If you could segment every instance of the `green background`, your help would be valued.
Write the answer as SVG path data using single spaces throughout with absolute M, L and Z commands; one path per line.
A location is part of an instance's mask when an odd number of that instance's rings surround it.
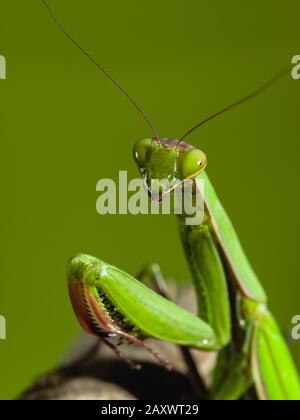
M 132 273 L 144 262 L 154 260 L 160 262 L 166 274 L 182 281 L 190 278 L 178 238 L 175 218 L 168 216 L 99 216 L 96 212 L 96 182 L 102 177 L 117 178 L 119 170 L 128 170 L 130 178 L 138 175 L 130 152 L 135 139 L 151 134 L 147 126 L 127 101 L 56 28 L 39 0 L 16 1 L 0 0 L 0 53 L 7 58 L 7 80 L 0 80 L 1 163 L 1 218 L 0 313 L 7 318 L 7 341 L 0 341 L 0 398 L 13 398 L 38 375 L 53 366 L 72 343 L 79 329 L 69 304 L 64 271 L 69 257 L 80 251 L 93 254 Z M 162 136 L 177 137 L 202 118 L 252 90 L 289 63 L 293 55 L 300 54 L 299 35 L 300 1 L 276 2 L 272 0 L 246 2 L 234 1 L 205 2 L 201 0 L 103 1 L 67 1 L 49 0 L 60 19 L 77 40 L 102 63 L 141 104 L 151 117 Z M 209 158 L 208 172 L 235 225 L 246 250 L 268 293 L 271 308 L 278 318 L 285 334 L 289 333 L 292 316 L 300 312 L 299 257 L 300 210 L 299 189 L 299 134 L 300 82 L 287 77 L 262 96 L 207 125 L 190 137 L 190 141 L 204 150 Z M 300 343 L 294 342 L 291 346 L 300 368 Z

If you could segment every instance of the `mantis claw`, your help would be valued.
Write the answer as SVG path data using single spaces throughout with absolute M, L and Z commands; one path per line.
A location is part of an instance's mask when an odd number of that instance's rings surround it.
M 134 362 L 130 359 L 125 356 L 123 352 L 120 351 L 118 347 L 105 338 L 102 337 L 101 340 L 115 353 L 117 357 L 129 365 L 132 369 L 139 370 L 141 369 L 141 365 Z
M 144 348 L 146 350 L 151 354 L 152 354 L 154 358 L 158 361 L 160 365 L 170 371 L 172 370 L 172 365 L 164 358 L 160 355 L 160 353 L 155 350 L 150 346 L 146 344 L 141 340 L 128 334 L 127 333 L 122 331 L 118 331 L 117 333 L 121 335 L 120 336 L 125 338 L 130 344 L 135 344 L 139 346 Z

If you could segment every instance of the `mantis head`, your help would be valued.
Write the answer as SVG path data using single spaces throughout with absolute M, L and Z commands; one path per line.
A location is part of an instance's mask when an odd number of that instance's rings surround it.
M 199 175 L 207 166 L 207 158 L 203 151 L 199 150 L 188 144 L 174 139 L 161 138 L 161 139 L 144 138 L 136 142 L 133 149 L 133 155 L 145 183 L 147 189 L 152 198 L 156 199 L 160 199 L 166 194 L 171 192 L 184 181 L 188 179 L 193 179 Z

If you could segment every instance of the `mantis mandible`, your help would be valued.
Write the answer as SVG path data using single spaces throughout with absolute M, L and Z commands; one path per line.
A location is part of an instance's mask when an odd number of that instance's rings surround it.
M 299 376 L 287 346 L 275 319 L 268 309 L 266 295 L 245 254 L 232 224 L 220 202 L 206 173 L 207 159 L 203 152 L 184 141 L 190 134 L 205 123 L 261 93 L 288 70 L 283 71 L 259 89 L 202 121 L 177 140 L 160 137 L 144 111 L 96 60 L 80 46 L 64 29 L 45 0 L 42 0 L 56 24 L 72 43 L 82 51 L 126 96 L 138 110 L 153 132 L 153 137 L 140 140 L 134 144 L 133 154 L 147 189 L 151 192 L 151 180 L 173 178 L 175 186 L 186 180 L 203 180 L 205 184 L 205 220 L 201 225 L 187 226 L 184 222 L 184 215 L 178 215 L 179 230 L 183 246 L 192 274 L 198 305 L 198 316 L 186 311 L 125 272 L 94 257 L 82 254 L 73 257 L 68 264 L 67 273 L 69 291 L 73 307 L 79 321 L 84 330 L 97 336 L 121 357 L 125 358 L 111 339 L 116 338 L 142 346 L 148 350 L 165 366 L 169 367 L 166 361 L 143 341 L 150 337 L 202 350 L 219 350 L 213 384 L 210 391 L 210 398 L 231 400 L 240 399 L 253 384 L 259 399 L 280 400 L 300 400 L 300 385 Z M 159 283 L 163 279 L 157 266 L 151 266 L 144 273 L 144 277 L 151 277 Z

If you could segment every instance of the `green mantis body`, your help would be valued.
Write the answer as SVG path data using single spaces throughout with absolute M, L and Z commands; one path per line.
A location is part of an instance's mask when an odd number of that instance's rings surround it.
M 210 394 L 211 399 L 239 399 L 254 384 L 258 398 L 274 400 L 300 400 L 300 383 L 298 374 L 288 349 L 274 318 L 267 308 L 266 294 L 247 259 L 231 222 L 221 204 L 205 171 L 207 162 L 203 152 L 182 141 L 186 136 L 179 140 L 159 138 L 154 129 L 155 137 L 140 140 L 134 145 L 133 155 L 150 194 L 153 180 L 172 179 L 175 188 L 188 179 L 194 183 L 193 192 L 197 192 L 196 180 L 204 181 L 205 218 L 201 225 L 185 225 L 184 215 L 177 215 L 182 244 L 191 270 L 198 303 L 198 316 L 184 310 L 128 274 L 91 256 L 80 254 L 70 260 L 67 271 L 69 289 L 72 305 L 79 321 L 84 330 L 99 337 L 121 357 L 121 351 L 112 343 L 114 337 L 143 346 L 149 350 L 163 364 L 167 365 L 162 358 L 145 344 L 144 339 L 150 337 L 203 350 L 220 350 Z M 45 1 L 44 2 L 58 26 L 77 47 L 79 46 L 62 28 Z M 252 97 L 248 96 L 219 112 L 215 116 Z M 96 61 L 81 48 L 91 61 Z M 144 115 L 134 101 L 129 97 L 140 112 Z M 106 71 L 97 65 L 106 75 Z
M 233 227 L 220 202 L 205 172 L 200 169 L 197 177 L 205 181 L 205 221 L 202 225 L 188 226 L 184 224 L 183 216 L 179 216 L 179 228 L 184 249 L 192 272 L 198 303 L 199 318 L 196 317 L 160 296 L 126 273 L 93 257 L 80 255 L 71 260 L 68 270 L 69 285 L 74 309 L 83 327 L 90 333 L 97 333 L 91 320 L 104 332 L 124 337 L 130 341 L 132 336 L 136 342 L 148 336 L 195 348 L 207 350 L 226 349 L 220 353 L 215 383 L 211 395 L 217 399 L 239 399 L 254 382 L 258 394 L 261 399 L 300 399 L 300 385 L 298 375 L 286 345 L 277 325 L 266 305 L 266 296 L 245 255 Z M 174 176 L 180 184 L 180 163 L 192 149 L 186 150 L 190 146 L 184 145 L 174 146 L 174 141 L 143 139 L 136 144 L 134 153 L 138 163 L 141 158 L 142 171 L 146 184 L 150 185 L 148 173 L 155 177 L 157 161 L 156 153 L 174 155 L 173 159 L 165 159 L 157 170 L 165 177 Z M 107 310 L 102 301 L 103 295 L 112 311 L 108 311 L 113 324 L 112 329 L 107 329 L 106 322 L 101 321 L 101 317 Z M 80 303 L 82 293 L 88 296 L 88 302 L 84 304 Z M 74 287 L 82 291 L 78 294 L 73 292 Z M 144 156 L 150 157 L 147 163 Z M 165 173 L 160 172 L 164 166 Z

